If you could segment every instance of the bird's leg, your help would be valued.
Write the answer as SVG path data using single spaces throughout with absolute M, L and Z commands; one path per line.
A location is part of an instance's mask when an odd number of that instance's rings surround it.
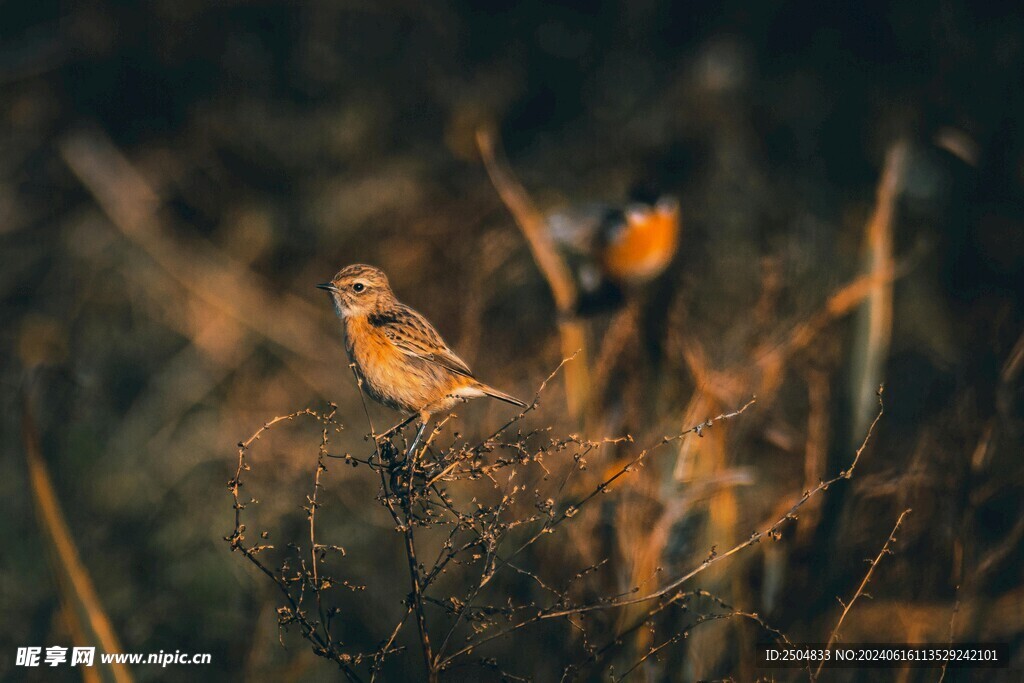
M 418 414 L 420 421 L 420 426 L 413 440 L 406 453 L 406 461 L 409 461 L 410 456 L 415 452 L 429 422 L 431 417 L 431 412 L 428 410 L 421 410 Z
M 408 461 L 410 457 L 415 451 L 424 433 L 428 423 L 427 420 L 423 420 L 413 440 L 406 453 L 406 460 Z

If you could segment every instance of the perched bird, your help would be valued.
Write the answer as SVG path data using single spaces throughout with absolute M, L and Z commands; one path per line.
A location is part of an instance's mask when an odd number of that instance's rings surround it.
M 368 394 L 383 405 L 410 414 L 408 418 L 387 433 L 403 426 L 418 415 L 422 422 L 414 444 L 418 441 L 431 414 L 450 409 L 461 400 L 487 396 L 521 407 L 527 404 L 476 379 L 468 365 L 452 351 L 432 325 L 420 314 L 397 300 L 383 271 L 373 266 L 356 264 L 341 269 L 330 282 L 315 285 L 329 293 L 345 329 L 346 349 Z
M 555 242 L 561 246 L 573 264 L 580 290 L 579 313 L 585 315 L 621 304 L 624 289 L 641 285 L 654 279 L 666 269 L 677 251 L 680 226 L 679 204 L 673 197 L 663 196 L 652 204 L 637 201 L 623 207 L 596 203 L 580 205 L 553 212 L 547 216 L 548 229 Z

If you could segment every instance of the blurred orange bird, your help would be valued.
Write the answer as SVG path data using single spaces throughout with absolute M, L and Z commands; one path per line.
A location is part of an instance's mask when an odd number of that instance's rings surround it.
M 657 276 L 667 267 L 676 252 L 679 228 L 679 203 L 665 197 L 653 206 L 633 206 L 626 210 L 622 221 L 617 228 L 605 234 L 601 258 L 602 269 L 617 282 L 644 282 Z
M 549 230 L 553 238 L 575 255 L 578 263 L 577 276 L 581 290 L 580 313 L 589 312 L 620 303 L 623 288 L 635 287 L 654 279 L 669 266 L 678 248 L 680 225 L 679 204 L 673 197 L 662 197 L 655 204 L 633 203 L 623 208 L 602 204 L 588 204 L 552 213 L 547 218 Z
M 315 285 L 329 293 L 345 330 L 347 352 L 369 395 L 381 404 L 412 415 L 385 435 L 406 424 L 418 415 L 422 423 L 410 451 L 415 447 L 431 414 L 450 409 L 461 400 L 487 396 L 521 407 L 527 404 L 478 380 L 464 361 L 455 354 L 425 317 L 397 300 L 383 271 L 373 266 L 356 264 L 341 269 L 330 282 Z

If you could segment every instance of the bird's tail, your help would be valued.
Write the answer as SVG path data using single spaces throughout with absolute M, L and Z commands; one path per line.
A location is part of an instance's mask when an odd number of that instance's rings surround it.
M 485 384 L 481 383 L 478 388 L 487 396 L 521 407 L 527 407 L 528 404 L 512 396 Z

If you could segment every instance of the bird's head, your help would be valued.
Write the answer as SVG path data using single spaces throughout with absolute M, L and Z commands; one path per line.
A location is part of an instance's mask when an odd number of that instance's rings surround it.
M 379 311 L 393 304 L 395 300 L 385 273 L 376 267 L 360 264 L 348 265 L 338 272 L 330 282 L 315 285 L 319 288 L 326 290 L 331 296 L 339 316 L 343 318 L 366 315 Z

